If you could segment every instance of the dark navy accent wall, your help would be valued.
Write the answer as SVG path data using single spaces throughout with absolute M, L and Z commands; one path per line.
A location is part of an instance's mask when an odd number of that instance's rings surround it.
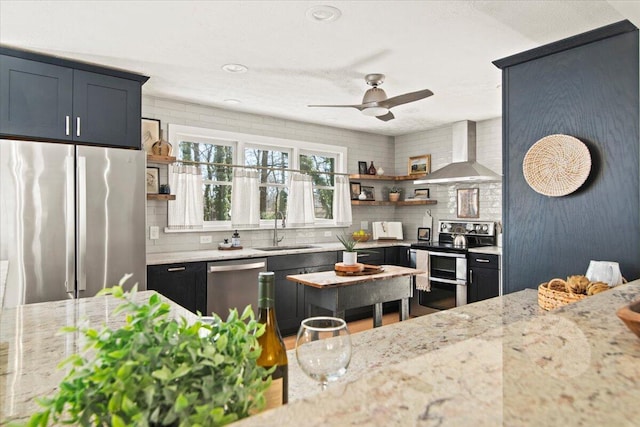
M 531 288 L 552 278 L 585 273 L 590 260 L 619 261 L 624 276 L 630 280 L 640 278 L 640 168 L 638 30 L 625 21 L 605 28 L 600 33 L 596 30 L 579 37 L 572 38 L 572 46 L 562 45 L 563 50 L 554 49 L 552 44 L 545 55 L 540 47 L 532 60 L 523 54 L 518 61 L 518 55 L 495 62 L 503 71 L 503 218 L 505 228 L 503 246 L 503 280 L 505 293 Z M 550 134 L 566 134 L 576 137 L 586 144 L 592 156 L 592 169 L 587 181 L 576 193 L 563 197 L 547 197 L 537 193 L 528 186 L 522 173 L 522 161 L 529 148 L 539 139 Z

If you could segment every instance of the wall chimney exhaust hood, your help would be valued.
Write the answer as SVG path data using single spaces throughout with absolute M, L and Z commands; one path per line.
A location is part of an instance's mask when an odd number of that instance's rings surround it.
M 472 121 L 461 121 L 453 124 L 453 144 L 452 163 L 441 168 L 429 174 L 425 178 L 412 182 L 415 184 L 440 184 L 462 182 L 478 183 L 479 182 L 498 182 L 502 180 L 502 176 L 494 172 L 488 168 L 476 162 L 476 123 Z

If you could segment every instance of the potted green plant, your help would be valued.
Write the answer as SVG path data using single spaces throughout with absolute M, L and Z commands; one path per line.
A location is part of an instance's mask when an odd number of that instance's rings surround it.
M 126 312 L 126 325 L 116 330 L 105 327 L 100 330 L 87 327 L 66 327 L 67 332 L 82 333 L 87 344 L 83 355 L 75 354 L 60 364 L 71 367 L 54 396 L 39 400 L 44 410 L 33 415 L 29 421 L 30 426 L 45 426 L 49 424 L 66 424 L 110 426 L 138 425 L 143 426 L 166 425 L 182 426 L 199 425 L 217 426 L 227 424 L 261 410 L 265 405 L 264 391 L 270 384 L 270 371 L 257 365 L 257 359 L 262 351 L 256 338 L 264 332 L 264 325 L 259 325 L 249 305 L 240 316 L 234 308 L 225 322 L 215 314 L 208 323 L 201 318 L 190 322 L 183 318 L 176 319 L 170 315 L 170 305 L 162 300 L 158 294 L 153 294 L 146 303 L 136 303 L 131 297 L 136 291 L 124 292 L 120 285 L 101 291 L 125 301 L 115 312 Z
M 357 262 L 357 252 L 355 248 L 357 242 L 349 235 L 338 235 L 337 237 L 344 247 L 343 256 L 343 263 L 346 265 L 355 265 Z
M 400 194 L 402 189 L 401 188 L 396 186 L 392 186 L 389 190 L 389 201 L 396 202 L 399 200 Z

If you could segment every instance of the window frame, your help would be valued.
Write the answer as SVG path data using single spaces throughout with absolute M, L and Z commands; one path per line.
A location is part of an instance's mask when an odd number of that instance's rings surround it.
M 245 147 L 251 148 L 257 146 L 276 151 L 287 151 L 289 155 L 289 169 L 300 169 L 300 155 L 319 155 L 335 158 L 335 173 L 346 173 L 348 148 L 341 146 L 331 145 L 306 141 L 220 130 L 169 123 L 167 126 L 168 130 L 168 141 L 178 150 L 180 140 L 189 140 L 190 142 L 209 143 L 215 142 L 219 145 L 230 145 L 234 146 L 233 164 L 239 165 L 245 163 L 244 154 Z M 232 221 L 209 221 L 204 224 L 204 231 L 221 230 L 232 230 Z M 316 218 L 312 226 L 302 227 L 307 228 L 336 227 L 335 219 L 322 219 Z M 270 220 L 261 220 L 259 229 L 271 229 L 274 223 Z M 199 230 L 180 230 L 179 232 L 196 232 Z M 170 232 L 178 232 L 177 230 L 164 230 Z

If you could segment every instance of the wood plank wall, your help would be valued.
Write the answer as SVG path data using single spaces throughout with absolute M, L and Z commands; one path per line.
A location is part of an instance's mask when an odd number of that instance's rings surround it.
M 503 217 L 505 228 L 504 240 L 503 279 L 506 293 L 534 287 L 552 278 L 585 273 L 590 260 L 619 261 L 624 276 L 629 280 L 640 278 L 640 190 L 638 30 L 626 21 L 618 24 L 621 33 L 612 35 L 612 26 L 590 32 L 586 37 L 574 37 L 570 48 L 549 45 L 547 52 L 538 48 L 536 54 L 524 53 L 518 61 L 517 55 L 494 63 L 503 70 Z M 563 197 L 547 197 L 537 193 L 528 186 L 522 173 L 522 162 L 527 151 L 538 139 L 551 134 L 567 134 L 578 138 L 588 146 L 592 159 L 592 169 L 587 181 L 576 193 Z

